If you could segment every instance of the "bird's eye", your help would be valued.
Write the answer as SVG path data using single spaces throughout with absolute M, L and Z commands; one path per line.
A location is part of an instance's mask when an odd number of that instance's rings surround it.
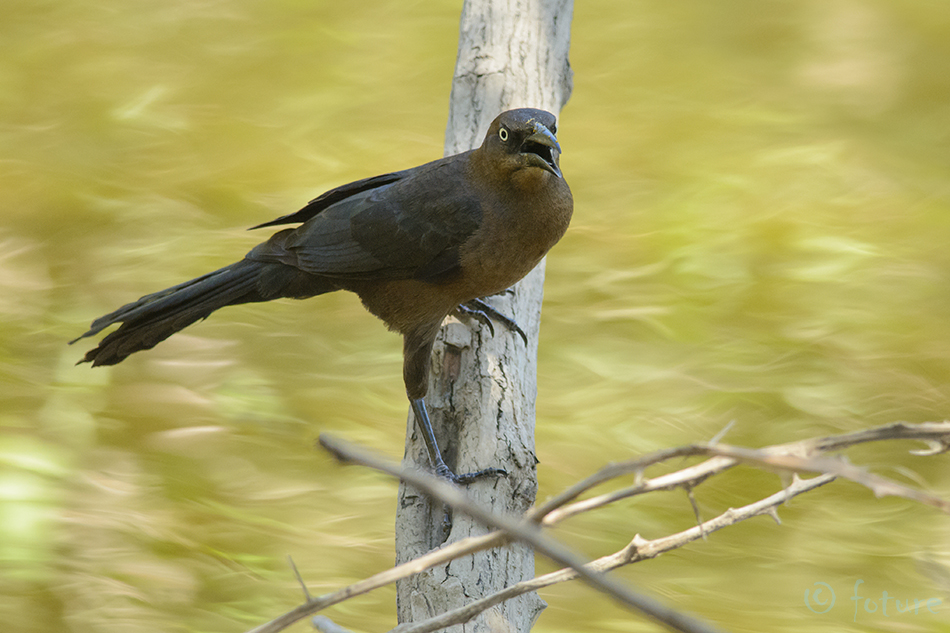
M 502 127 L 499 131 L 499 137 L 502 142 L 507 142 L 509 135 L 508 131 L 506 128 Z

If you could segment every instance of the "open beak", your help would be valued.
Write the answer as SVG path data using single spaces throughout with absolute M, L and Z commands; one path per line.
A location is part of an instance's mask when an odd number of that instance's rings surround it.
M 563 178 L 558 161 L 561 150 L 555 135 L 546 127 L 538 122 L 534 122 L 534 132 L 523 140 L 520 153 L 529 155 L 533 164 L 546 170 L 558 177 Z

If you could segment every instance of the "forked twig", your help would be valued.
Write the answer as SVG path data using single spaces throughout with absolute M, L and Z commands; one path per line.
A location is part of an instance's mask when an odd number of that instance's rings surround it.
M 374 456 L 347 443 L 321 434 L 320 444 L 342 461 L 358 463 L 371 467 L 396 477 L 418 488 L 449 506 L 456 512 L 463 512 L 489 527 L 505 532 L 509 537 L 529 544 L 538 552 L 561 565 L 568 567 L 584 581 L 615 599 L 625 606 L 641 613 L 672 630 L 688 633 L 714 633 L 720 630 L 683 613 L 665 606 L 651 597 L 633 590 L 621 583 L 587 566 L 588 561 L 557 541 L 543 534 L 539 526 L 529 519 L 519 520 L 494 513 L 471 500 L 461 489 L 441 479 L 413 468 L 406 468 Z
M 606 571 L 654 557 L 743 520 L 766 513 L 778 522 L 777 507 L 791 498 L 842 477 L 863 485 L 879 496 L 899 496 L 950 512 L 950 501 L 875 474 L 827 453 L 874 441 L 909 440 L 925 442 L 927 449 L 910 452 L 916 455 L 935 455 L 950 450 L 950 422 L 917 424 L 896 423 L 853 433 L 812 439 L 755 449 L 725 445 L 715 441 L 669 449 L 631 460 L 610 465 L 528 512 L 522 520 L 495 516 L 471 502 L 463 492 L 430 475 L 397 466 L 332 438 L 321 437 L 321 443 L 343 461 L 359 463 L 401 478 L 447 504 L 498 530 L 483 536 L 464 539 L 332 593 L 312 599 L 271 622 L 254 629 L 253 633 L 272 633 L 286 628 L 289 624 L 329 606 L 466 555 L 521 539 L 566 568 L 513 586 L 426 621 L 400 625 L 390 633 L 423 633 L 465 622 L 494 605 L 527 592 L 580 577 L 629 606 L 640 610 L 671 629 L 692 632 L 713 630 L 709 626 L 678 613 L 603 576 Z M 726 512 L 680 533 L 648 541 L 638 535 L 622 550 L 587 563 L 541 530 L 576 515 L 632 496 L 680 487 L 690 492 L 705 480 L 742 462 L 764 469 L 796 473 L 788 487 L 766 498 Z M 675 459 L 704 456 L 703 462 L 650 478 L 643 477 L 646 468 Z M 634 485 L 579 501 L 579 497 L 602 483 L 633 473 Z M 820 473 L 809 479 L 798 478 L 798 472 Z

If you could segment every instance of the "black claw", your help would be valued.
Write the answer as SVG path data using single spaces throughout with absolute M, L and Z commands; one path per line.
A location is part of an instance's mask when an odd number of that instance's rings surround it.
M 507 329 L 516 333 L 521 337 L 526 347 L 528 343 L 528 338 L 526 334 L 514 320 L 498 311 L 494 308 L 480 299 L 474 299 L 459 306 L 457 312 L 471 316 L 488 325 L 492 335 L 494 336 L 494 329 L 491 324 L 491 320 L 497 321 L 503 324 Z
M 458 486 L 464 486 L 469 484 L 480 478 L 492 476 L 507 477 L 509 473 L 505 470 L 500 468 L 488 468 L 473 472 L 456 475 L 442 462 L 435 470 L 435 475 L 451 484 Z M 451 530 L 453 523 L 453 517 L 452 508 L 447 505 L 443 505 L 443 516 L 441 525 L 442 537 L 443 542 L 447 539 Z
M 507 476 L 508 474 L 506 470 L 499 468 L 488 468 L 473 472 L 460 474 L 455 474 L 444 464 L 440 464 L 435 471 L 436 476 L 458 485 L 466 485 L 471 483 L 480 478 L 491 476 Z
M 451 479 L 455 484 L 462 485 L 466 485 L 473 482 L 478 479 L 490 476 L 500 476 L 507 477 L 508 474 L 506 470 L 499 468 L 487 468 L 478 471 L 456 475 L 450 472 Z
M 443 463 L 437 466 L 434 473 L 437 477 L 447 480 L 454 483 L 457 476 Z
M 484 311 L 478 308 L 474 308 L 467 304 L 460 304 L 456 310 L 458 313 L 468 317 L 474 318 L 487 327 L 493 337 L 495 333 L 493 324 L 489 315 Z

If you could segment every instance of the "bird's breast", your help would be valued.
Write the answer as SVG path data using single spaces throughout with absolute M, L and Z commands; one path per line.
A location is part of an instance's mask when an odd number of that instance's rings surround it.
M 563 180 L 546 173 L 547 178 L 536 179 L 544 186 L 516 188 L 515 195 L 500 196 L 484 205 L 482 225 L 460 249 L 462 277 L 470 287 L 465 289 L 474 298 L 502 292 L 527 275 L 566 232 L 572 215 L 573 203 L 569 188 Z

